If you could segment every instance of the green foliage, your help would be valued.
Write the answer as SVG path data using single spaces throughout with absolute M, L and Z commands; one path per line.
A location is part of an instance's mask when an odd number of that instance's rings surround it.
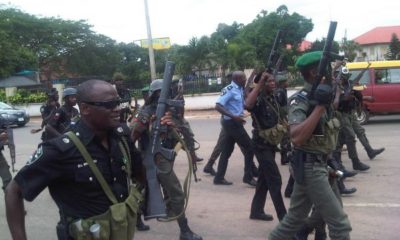
M 357 43 L 353 41 L 347 41 L 347 39 L 344 39 L 341 46 L 340 45 L 340 50 L 342 50 L 343 51 L 345 56 L 347 57 L 350 62 L 354 61 L 357 55 L 357 51 L 361 51 L 361 46 Z
M 388 60 L 399 60 L 400 58 L 400 42 L 396 34 L 393 34 L 391 40 L 390 44 L 389 45 L 388 51 L 385 56 L 387 59 Z
M 4 90 L 0 91 L 0 101 L 8 102 L 14 105 L 14 104 L 18 104 L 37 103 L 41 103 L 46 101 L 47 97 L 45 93 L 43 92 L 34 92 L 28 91 L 24 89 L 18 89 L 15 95 L 11 96 L 6 99 L 6 98 Z

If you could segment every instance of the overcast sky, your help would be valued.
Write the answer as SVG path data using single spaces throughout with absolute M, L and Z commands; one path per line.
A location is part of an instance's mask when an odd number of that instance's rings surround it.
M 147 0 L 149 5 L 149 11 L 153 38 L 164 37 L 170 37 L 172 44 L 187 44 L 192 37 L 210 36 L 216 29 L 219 23 L 231 24 L 235 21 L 239 23 L 247 24 L 252 21 L 261 10 L 274 11 L 282 4 L 287 5 L 290 15 L 294 12 L 311 19 L 314 24 L 314 30 L 306 36 L 307 40 L 312 41 L 325 37 L 331 20 L 338 21 L 338 25 L 335 39 L 340 40 L 347 33 L 347 38 L 352 39 L 378 26 L 391 26 L 400 25 L 400 1 L 396 0 L 367 1 L 363 0 L 295 0 L 270 1 L 266 0 Z M 93 30 L 110 37 L 118 41 L 126 43 L 141 39 L 147 38 L 144 9 L 144 0 L 7 0 L 0 0 L 1 4 L 9 4 L 25 12 L 39 16 L 50 16 L 59 17 L 64 19 L 77 20 L 83 19 L 93 26 Z

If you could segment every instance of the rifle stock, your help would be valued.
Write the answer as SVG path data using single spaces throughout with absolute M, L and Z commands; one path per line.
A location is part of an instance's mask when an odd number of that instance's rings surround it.
M 166 217 L 166 210 L 159 182 L 157 176 L 157 167 L 155 163 L 156 158 L 162 157 L 168 160 L 173 160 L 175 153 L 173 150 L 162 147 L 161 142 L 161 135 L 167 133 L 167 126 L 161 125 L 161 119 L 165 114 L 170 93 L 170 89 L 175 66 L 173 62 L 168 61 L 165 66 L 163 84 L 158 102 L 155 121 L 153 121 L 150 134 L 150 144 L 147 149 L 145 154 L 144 165 L 146 169 L 147 189 L 147 200 L 146 211 L 143 218 L 147 219 Z

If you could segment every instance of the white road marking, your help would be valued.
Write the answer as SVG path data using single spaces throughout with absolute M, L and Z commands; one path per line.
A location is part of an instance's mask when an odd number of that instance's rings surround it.
M 400 204 L 394 203 L 345 203 L 344 206 L 347 207 L 369 207 L 386 208 L 400 208 Z

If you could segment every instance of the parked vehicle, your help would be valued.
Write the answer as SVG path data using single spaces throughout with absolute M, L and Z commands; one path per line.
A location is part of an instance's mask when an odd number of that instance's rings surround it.
M 30 118 L 29 114 L 25 111 L 27 110 L 18 109 L 3 102 L 0 102 L 0 116 L 5 120 L 8 125 L 17 125 L 21 127 L 25 125 L 29 122 Z
M 368 70 L 364 74 L 359 83 L 366 86 L 362 93 L 364 97 L 364 107 L 361 112 L 357 116 L 358 120 L 363 124 L 366 123 L 371 115 L 380 114 L 387 114 L 400 113 L 400 61 L 377 61 L 373 62 L 370 62 L 371 64 Z M 350 80 L 352 80 L 364 69 L 368 66 L 368 62 L 355 62 L 346 64 L 351 74 Z M 367 97 L 370 100 L 366 100 Z

